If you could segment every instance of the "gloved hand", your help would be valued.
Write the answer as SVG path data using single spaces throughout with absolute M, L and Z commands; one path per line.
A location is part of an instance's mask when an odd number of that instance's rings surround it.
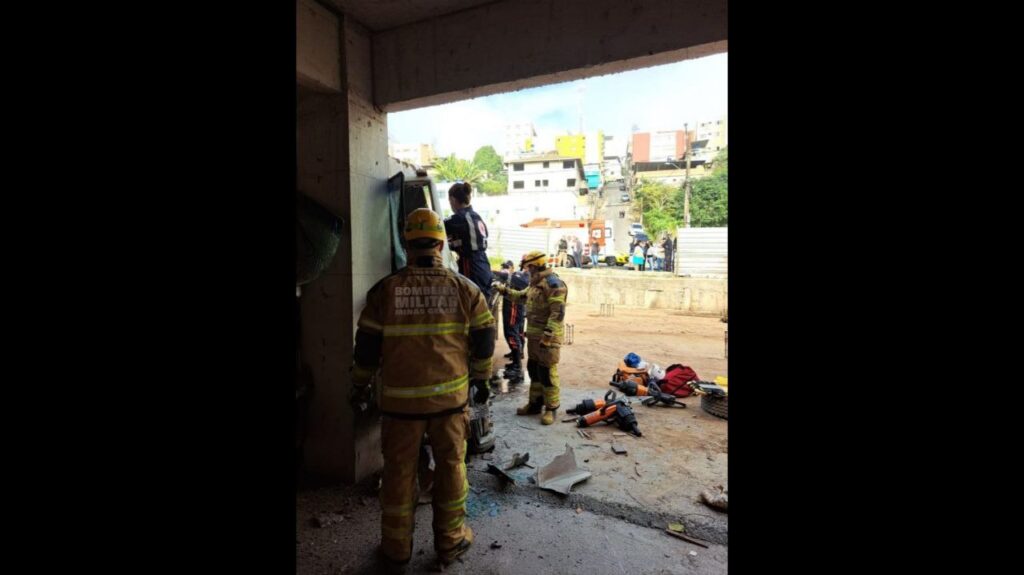
M 491 285 L 492 289 L 496 290 L 498 293 L 505 294 L 507 290 L 505 284 L 498 282 L 493 282 Z
M 553 332 L 549 329 L 544 329 L 543 336 L 540 343 L 541 347 L 545 348 L 549 347 L 553 339 Z
M 473 387 L 473 399 L 476 404 L 481 405 L 485 403 L 489 398 L 491 394 L 491 391 L 487 381 L 483 379 L 476 379 L 471 381 L 471 387 Z
M 349 402 L 355 412 L 365 412 L 373 402 L 373 389 L 371 384 L 359 384 L 353 383 L 350 392 Z

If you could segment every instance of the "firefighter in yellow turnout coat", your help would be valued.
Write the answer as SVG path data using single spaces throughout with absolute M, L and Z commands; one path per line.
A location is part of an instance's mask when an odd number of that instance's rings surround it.
M 565 283 L 546 266 L 547 256 L 543 251 L 535 250 L 524 255 L 521 262 L 521 269 L 530 269 L 530 285 L 524 290 L 513 290 L 502 284 L 495 284 L 494 287 L 512 301 L 526 299 L 527 370 L 531 380 L 528 404 L 516 410 L 518 415 L 538 414 L 545 408 L 541 423 L 548 425 L 553 424 L 555 414 L 560 404 L 559 389 L 559 378 L 557 368 L 564 331 L 564 319 L 567 291 Z
M 402 567 L 410 561 L 416 503 L 417 467 L 421 438 L 428 433 L 436 464 L 433 493 L 434 546 L 440 560 L 448 564 L 467 550 L 474 536 L 465 522 L 466 502 L 469 488 L 465 465 L 466 441 L 469 434 L 468 398 L 471 388 L 476 401 L 484 403 L 490 392 L 487 382 L 491 375 L 495 321 L 479 288 L 468 279 L 443 267 L 440 253 L 447 234 L 437 213 L 421 207 L 410 214 L 404 232 L 410 265 L 380 281 L 368 292 L 366 306 L 359 317 L 354 356 L 352 404 L 366 403 L 375 395 L 372 383 L 379 367 L 379 404 L 382 414 L 382 448 L 384 462 L 380 495 L 382 552 L 390 567 Z

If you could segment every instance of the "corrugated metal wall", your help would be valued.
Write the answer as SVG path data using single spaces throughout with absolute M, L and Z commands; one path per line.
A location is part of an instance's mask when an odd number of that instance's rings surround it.
M 692 277 L 708 277 L 715 278 L 728 276 L 728 228 L 677 228 L 677 251 L 675 255 L 675 267 L 677 275 L 686 275 Z
M 532 250 L 548 250 L 551 241 L 549 237 L 552 231 L 561 231 L 555 230 L 532 228 L 515 227 L 513 228 L 493 228 L 488 230 L 490 235 L 487 252 L 488 256 L 501 258 L 502 261 L 510 260 L 518 264 L 523 254 Z

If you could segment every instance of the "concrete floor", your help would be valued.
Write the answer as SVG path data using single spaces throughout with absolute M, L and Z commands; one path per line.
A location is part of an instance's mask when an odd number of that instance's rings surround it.
M 508 493 L 474 486 L 468 501 L 468 523 L 474 531 L 475 543 L 463 558 L 445 569 L 445 573 L 482 575 L 493 574 L 563 575 L 569 573 L 618 574 L 656 574 L 687 573 L 720 575 L 727 572 L 727 548 L 714 544 L 706 549 L 663 533 L 659 530 L 642 527 L 587 510 L 548 505 L 518 493 Z M 348 487 L 328 487 L 300 491 L 297 496 L 296 557 L 298 574 L 369 574 L 380 572 L 375 552 L 379 543 L 379 504 L 371 490 Z M 415 540 L 410 573 L 437 572 L 430 525 L 431 511 L 428 504 L 417 509 Z M 314 518 L 319 518 L 317 527 L 310 522 Z

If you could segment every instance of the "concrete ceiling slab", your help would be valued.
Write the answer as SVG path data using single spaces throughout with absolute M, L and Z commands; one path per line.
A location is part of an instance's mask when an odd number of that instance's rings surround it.
M 332 5 L 341 11 L 351 16 L 372 31 L 377 32 L 435 17 L 445 15 L 495 2 L 497 0 L 321 0 Z

